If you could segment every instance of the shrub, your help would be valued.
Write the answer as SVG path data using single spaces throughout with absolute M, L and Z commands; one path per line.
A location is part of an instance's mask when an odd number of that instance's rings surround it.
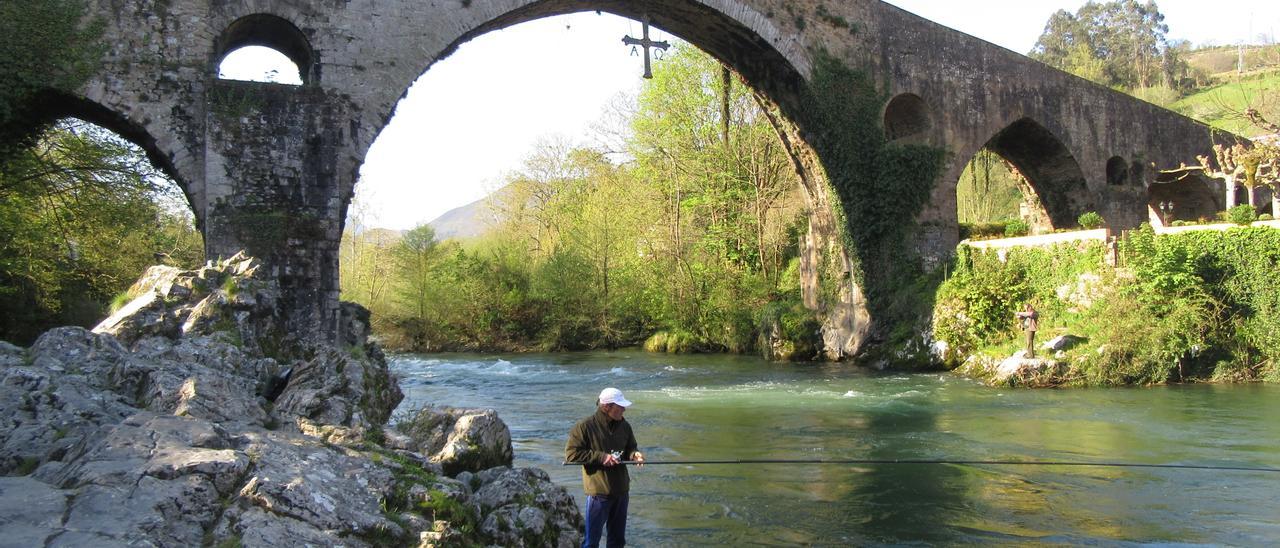
M 128 291 L 124 291 L 116 294 L 111 301 L 108 309 L 110 314 L 114 314 L 133 300 L 136 297 Z
M 1003 237 L 1005 232 L 1007 222 L 1003 221 L 998 221 L 994 222 L 970 223 L 960 223 L 960 239 L 986 239 Z
M 679 354 L 686 353 L 695 353 L 701 350 L 697 337 L 685 331 L 677 330 L 673 331 L 660 331 L 655 333 L 644 342 L 643 347 L 646 352 Z
M 1226 220 L 1239 225 L 1248 225 L 1258 218 L 1253 206 L 1246 204 L 1242 204 L 1231 208 L 1226 213 Z
M 1030 225 L 1025 220 L 1018 219 L 1007 222 L 1005 227 L 1004 234 L 1007 237 L 1026 236 L 1030 231 Z
M 1081 214 L 1078 218 L 1078 222 L 1081 227 L 1085 229 L 1093 229 L 1102 228 L 1105 224 L 1103 218 L 1096 212 L 1091 211 Z
M 1258 216 L 1257 220 L 1262 221 L 1269 221 L 1274 219 L 1274 217 L 1270 214 L 1263 214 Z

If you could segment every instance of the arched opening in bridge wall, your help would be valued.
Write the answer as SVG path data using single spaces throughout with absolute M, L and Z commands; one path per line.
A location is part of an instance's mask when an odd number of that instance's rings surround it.
M 1038 212 L 1034 211 L 1035 204 L 1042 208 L 1048 230 L 1075 227 L 1081 214 L 1096 210 L 1093 197 L 1089 191 L 1080 165 L 1059 137 L 1039 123 L 1029 118 L 1022 118 L 1006 127 L 987 142 L 985 148 L 1004 159 L 1025 178 L 1024 201 L 1031 209 L 1025 213 L 1034 226 Z
M 786 70 L 790 73 L 778 75 L 776 73 L 785 70 L 777 64 L 783 63 L 775 51 L 759 51 L 768 46 L 758 38 L 752 38 L 742 29 L 734 27 L 722 21 L 726 28 L 713 28 L 709 30 L 701 28 L 692 28 L 688 26 L 707 17 L 704 13 L 684 19 L 675 18 L 680 13 L 692 10 L 687 3 L 682 2 L 678 3 L 672 2 L 673 12 L 677 15 L 667 14 L 675 26 L 683 26 L 691 32 L 696 30 L 699 41 L 693 45 L 705 48 L 707 43 L 711 43 L 713 48 L 719 47 L 724 55 L 717 58 L 735 68 L 736 74 L 729 74 L 727 77 L 731 83 L 729 87 L 736 90 L 744 90 L 744 82 L 752 82 L 746 74 L 755 74 L 760 78 L 768 81 L 770 86 L 782 86 L 800 79 L 787 64 Z M 482 26 L 480 30 L 468 33 L 464 39 L 476 38 L 476 45 L 484 40 L 481 32 L 510 28 L 519 23 L 543 18 L 564 10 L 561 4 L 544 3 L 538 5 L 539 10 L 528 9 L 507 15 Z M 669 202 L 676 204 L 671 208 L 679 211 L 673 214 L 677 221 L 676 228 L 672 230 L 678 237 L 690 228 L 680 223 L 681 215 L 687 215 L 688 211 L 680 208 L 691 208 L 696 196 L 693 188 L 674 187 L 667 190 L 672 198 Z M 348 212 L 347 235 L 344 239 L 343 260 L 349 263 L 357 260 L 349 250 L 357 247 L 356 234 L 352 233 L 353 225 L 363 224 L 370 229 L 369 214 L 358 215 L 359 212 Z M 767 127 L 772 120 L 772 116 L 779 115 L 780 107 L 761 97 L 752 98 L 750 94 L 744 94 L 746 103 L 754 103 L 760 101 L 765 104 L 762 108 L 771 112 L 755 115 L 760 117 L 760 121 Z M 637 252 L 642 254 L 689 253 L 687 249 L 677 250 L 653 244 L 651 240 L 647 246 L 640 246 L 637 251 L 633 249 L 630 254 L 634 256 Z M 801 153 L 788 150 L 788 154 L 781 154 L 782 164 L 767 167 L 777 173 L 791 173 L 793 178 L 796 167 L 788 162 Z M 721 130 L 713 125 L 705 138 L 707 147 L 715 148 L 728 145 L 724 141 L 735 142 L 737 138 L 725 139 L 720 136 Z M 716 93 L 723 87 L 720 71 L 716 70 L 714 76 L 705 82 L 707 90 Z M 809 235 L 810 240 L 818 239 L 818 244 L 811 244 L 810 247 L 818 248 L 821 244 L 838 241 L 838 235 L 829 234 Z M 637 57 L 630 57 L 629 69 L 634 79 L 638 82 L 642 60 Z M 773 263 L 764 268 L 765 277 L 778 275 L 787 265 Z M 818 222 L 802 223 L 793 223 L 800 226 L 825 227 L 830 230 L 834 230 L 834 222 L 829 219 Z M 761 230 L 781 232 L 784 227 L 784 223 L 776 223 L 767 220 Z M 341 269 L 344 280 L 343 284 L 346 291 L 348 277 L 355 273 L 344 264 Z M 448 67 L 454 60 L 450 59 L 430 69 L 426 73 L 428 78 L 432 71 Z M 754 254 L 770 255 L 769 251 L 748 250 L 743 248 L 744 256 L 749 257 Z M 809 201 L 818 205 L 812 209 L 820 209 L 822 204 L 830 202 L 825 199 L 809 197 Z M 397 116 L 406 113 L 410 106 L 403 101 L 397 107 Z M 484 146 L 486 143 L 467 143 L 454 139 L 456 146 Z M 791 192 L 798 196 L 804 187 L 793 181 Z M 768 205 L 762 208 L 761 215 L 767 217 L 775 215 Z M 734 112 L 730 118 L 735 118 L 739 115 L 737 111 L 739 105 L 735 102 L 727 107 Z M 575 151 L 570 151 L 566 156 L 577 161 L 584 156 Z M 718 119 L 718 109 L 707 113 L 709 122 Z M 640 23 L 635 23 L 630 34 L 634 36 L 639 35 L 641 28 Z M 855 312 L 848 312 L 846 321 L 851 324 L 857 321 Z M 776 141 L 771 145 L 782 151 L 786 144 Z M 449 132 L 449 127 L 430 128 L 434 132 Z M 592 164 L 592 169 L 610 169 L 607 165 Z M 395 120 L 383 131 L 387 133 L 394 131 Z M 830 262 L 838 264 L 847 263 L 847 260 L 837 258 Z M 801 206 L 790 208 L 797 214 L 806 208 Z M 842 297 L 849 301 L 853 291 L 846 291 Z M 734 59 L 744 67 L 740 70 L 730 59 Z M 370 150 L 371 157 L 380 144 L 375 144 Z M 417 90 L 410 90 L 405 97 L 412 97 Z M 463 55 L 469 45 L 454 55 Z M 673 277 L 684 274 L 674 271 L 670 273 Z M 653 30 L 656 34 L 658 21 L 655 20 Z M 617 217 L 616 222 L 622 224 L 625 220 Z M 659 224 L 656 220 L 650 218 L 650 224 Z M 429 247 L 422 247 L 423 252 L 427 254 Z M 827 303 L 833 308 L 839 303 Z M 814 283 L 811 285 L 815 290 L 819 284 Z M 620 62 L 625 62 L 629 58 L 623 57 Z M 803 143 L 795 143 L 794 146 L 803 146 Z M 667 213 L 659 210 L 658 214 L 664 215 Z M 620 278 L 616 283 L 620 284 L 624 281 Z M 432 219 L 421 219 L 422 223 Z M 535 104 L 528 108 L 538 108 Z M 674 147 L 680 143 L 670 143 Z M 610 3 L 611 8 L 618 7 Z M 665 61 L 653 61 L 660 64 Z M 795 101 L 795 97 L 786 100 Z M 708 51 L 715 55 L 715 50 Z M 809 261 L 814 264 L 820 261 Z M 432 151 L 424 151 L 424 155 Z M 522 197 L 520 203 L 525 203 Z M 371 235 L 371 230 L 365 233 Z M 561 260 L 557 255 L 555 260 Z M 748 262 L 754 259 L 744 259 Z M 769 260 L 759 262 L 769 263 Z M 361 192 L 357 187 L 356 192 Z M 827 214 L 832 214 L 828 209 Z M 688 222 L 686 217 L 683 222 Z M 765 91 L 755 90 L 761 93 Z
M 292 23 L 280 17 L 269 14 L 256 14 L 239 18 L 226 28 L 216 43 L 217 51 L 213 57 L 216 61 L 218 78 L 290 84 L 304 84 L 314 82 L 318 77 L 315 70 L 317 64 L 313 50 L 305 34 Z
M 1053 231 L 1053 227 L 1033 188 L 1022 173 L 1005 158 L 987 148 L 982 148 L 974 155 L 963 171 L 956 185 L 957 220 L 960 224 L 961 239 L 980 239 L 1004 236 L 1016 236 Z
M 1208 221 L 1214 219 L 1217 212 L 1222 210 L 1222 198 L 1219 191 L 1220 187 L 1210 180 L 1193 171 L 1181 173 L 1162 173 L 1156 176 L 1155 180 L 1147 190 L 1147 199 L 1148 220 L 1153 226 L 1170 226 L 1176 221 Z
M 1106 166 L 1106 177 L 1108 185 L 1120 186 L 1128 184 L 1130 179 L 1129 166 L 1123 157 L 1116 156 L 1109 159 Z
M 885 109 L 883 120 L 886 140 L 904 142 L 922 140 L 932 127 L 932 117 L 927 104 L 920 96 L 910 93 L 905 93 L 896 96 L 890 100 Z
M 191 184 L 181 176 L 170 155 L 172 152 L 161 150 L 157 137 L 145 128 L 107 107 L 87 99 L 49 91 L 41 95 L 28 106 L 32 110 L 30 118 L 36 127 L 63 120 L 77 120 L 96 126 L 126 143 L 131 153 L 145 158 L 158 173 L 178 188 L 185 197 L 185 206 L 195 217 L 194 221 L 198 227 L 203 221 L 193 204 L 199 203 Z

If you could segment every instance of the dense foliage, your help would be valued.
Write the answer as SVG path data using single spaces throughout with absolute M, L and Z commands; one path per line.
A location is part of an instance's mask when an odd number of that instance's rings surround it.
M 971 353 L 1003 358 L 1018 346 L 1014 314 L 1027 300 L 1035 304 L 1041 315 L 1041 332 L 1049 337 L 1066 333 L 1086 339 L 1057 359 L 1068 364 L 1060 382 L 1077 385 L 1151 384 L 1201 380 L 1280 380 L 1280 291 L 1280 231 L 1268 228 L 1236 228 L 1224 232 L 1209 230 L 1157 237 L 1150 227 L 1131 233 L 1121 249 L 1125 267 L 1117 269 L 1103 265 L 1101 245 L 1089 244 L 1084 250 L 1068 244 L 1048 249 L 1012 249 L 1002 262 L 997 253 L 962 248 L 953 275 L 943 284 L 935 314 L 935 337 L 951 344 L 951 359 L 958 360 Z
M 648 347 L 665 351 L 709 350 L 747 352 L 756 349 L 762 319 L 798 326 L 793 307 L 800 299 L 794 264 L 803 219 L 797 178 L 777 136 L 748 88 L 725 77 L 719 64 L 695 49 L 683 46 L 659 66 L 640 94 L 636 111 L 630 114 L 625 160 L 619 163 L 597 148 L 549 142 L 535 152 L 492 200 L 494 227 L 485 238 L 470 242 L 437 241 L 430 227 L 415 228 L 397 242 L 378 241 L 373 233 L 349 230 L 343 241 L 343 298 L 363 303 L 373 311 L 378 332 L 393 346 L 421 350 L 501 348 L 579 349 L 637 344 L 651 337 Z M 778 303 L 788 314 L 761 314 L 768 303 Z
M 1109 2 L 1087 2 L 1074 14 L 1062 9 L 1052 15 L 1031 53 L 1032 57 L 1053 66 L 1107 86 L 1129 89 L 1148 88 L 1159 85 L 1177 89 L 1190 72 L 1187 63 L 1179 55 L 1178 50 L 1169 46 L 1166 36 L 1169 29 L 1155 2 L 1150 0 L 1142 4 L 1134 0 L 1114 0 Z
M 160 259 L 168 264 L 191 265 L 203 257 L 203 246 L 178 187 L 155 171 L 138 148 L 99 128 L 74 121 L 62 121 L 45 132 L 34 146 L 13 153 L 0 168 L 0 241 L 6 242 L 0 252 L 0 338 L 24 345 L 45 329 L 59 325 L 91 325 L 102 318 L 114 297 L 129 287 L 145 269 Z
M 959 222 L 968 225 L 977 225 L 1014 219 L 1019 215 L 1019 206 L 1023 199 L 1022 189 L 1019 183 L 1022 175 L 998 154 L 983 148 L 970 160 L 957 183 L 957 211 Z
M 101 22 L 84 23 L 85 6 L 83 0 L 25 0 L 0 2 L 0 164 L 9 155 L 16 153 L 31 145 L 49 121 L 41 118 L 31 107 L 42 93 L 71 91 L 79 87 L 94 71 L 103 48 L 98 39 L 102 31 Z

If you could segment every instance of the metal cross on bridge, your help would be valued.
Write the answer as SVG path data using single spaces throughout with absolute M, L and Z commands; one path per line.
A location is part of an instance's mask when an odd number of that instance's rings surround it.
M 667 41 L 654 41 L 649 38 L 649 19 L 646 15 L 642 21 L 642 28 L 643 34 L 641 39 L 637 39 L 628 35 L 623 38 L 624 45 L 632 46 L 634 52 L 636 46 L 641 46 L 644 50 L 644 72 L 643 77 L 647 79 L 652 79 L 650 52 L 650 48 L 655 48 L 661 50 L 665 50 L 671 46 Z

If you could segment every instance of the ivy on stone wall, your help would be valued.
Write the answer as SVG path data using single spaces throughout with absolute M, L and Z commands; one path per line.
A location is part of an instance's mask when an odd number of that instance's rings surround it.
M 297 212 L 284 207 L 275 207 L 264 205 L 244 205 L 223 214 L 235 234 L 236 239 L 253 256 L 265 256 L 284 251 L 289 239 L 296 239 L 302 241 L 312 241 L 324 239 L 325 234 L 318 215 L 308 212 Z M 220 204 L 220 209 L 227 206 Z
M 846 247 L 853 251 L 853 275 L 868 297 L 868 307 L 881 325 L 892 325 L 903 322 L 917 323 L 918 317 L 890 317 L 896 312 L 928 310 L 929 306 L 906 306 L 896 301 L 900 298 L 919 299 L 918 295 L 897 295 L 912 283 L 897 283 L 915 279 L 924 274 L 918 255 L 911 247 L 911 236 L 917 224 L 915 220 L 928 201 L 933 187 L 941 176 L 947 154 L 945 150 L 923 145 L 889 143 L 882 129 L 881 111 L 889 96 L 880 90 L 866 73 L 849 68 L 826 52 L 818 52 L 803 115 L 812 131 L 812 141 L 840 204 L 841 224 L 845 227 Z
M 83 0 L 24 0 L 0 2 L 0 162 L 8 153 L 30 146 L 31 142 L 51 120 L 42 120 L 32 107 L 39 94 L 49 91 L 72 93 L 96 72 L 105 47 L 100 41 L 104 24 L 99 20 L 83 23 L 86 10 Z

